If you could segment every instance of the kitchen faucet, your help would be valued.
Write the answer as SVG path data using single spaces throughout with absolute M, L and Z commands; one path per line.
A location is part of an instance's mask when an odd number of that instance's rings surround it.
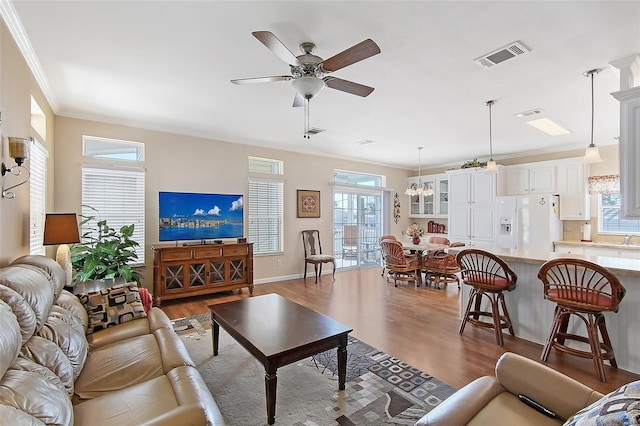
M 636 236 L 634 235 L 625 235 L 623 243 L 623 245 L 629 245 L 631 243 L 631 239 Z

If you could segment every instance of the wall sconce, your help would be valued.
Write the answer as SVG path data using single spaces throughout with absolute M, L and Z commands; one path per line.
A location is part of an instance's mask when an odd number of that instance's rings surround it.
M 15 160 L 16 164 L 15 166 L 8 168 L 2 161 L 1 170 L 3 179 L 2 184 L 2 197 L 11 199 L 15 197 L 15 194 L 11 190 L 25 183 L 29 180 L 30 176 L 29 170 L 24 166 L 22 165 L 25 160 L 29 158 L 30 144 L 33 140 L 33 138 L 8 137 L 9 145 L 9 156 Z M 23 171 L 26 173 L 26 178 L 22 181 L 14 185 L 5 188 L 4 176 L 8 173 L 15 176 L 21 176 Z
M 67 244 L 79 243 L 80 239 L 76 213 L 61 213 L 59 214 L 46 214 L 45 220 L 44 231 L 43 245 L 59 245 L 56 254 L 56 260 L 64 270 L 65 274 L 65 286 L 70 286 L 72 275 L 72 266 L 70 256 L 70 249 Z

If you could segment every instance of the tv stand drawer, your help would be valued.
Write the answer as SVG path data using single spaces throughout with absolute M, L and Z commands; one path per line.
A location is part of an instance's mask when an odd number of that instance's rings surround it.
M 247 249 L 246 245 L 238 245 L 240 246 L 225 247 L 223 250 L 224 256 L 229 256 L 246 255 L 247 253 Z
M 214 257 L 218 257 L 222 256 L 222 252 L 223 252 L 222 248 L 218 247 L 206 247 L 194 249 L 193 256 L 194 259 L 201 259 Z
M 170 250 L 172 249 L 166 250 L 167 249 L 160 251 L 160 257 L 162 261 L 181 260 L 191 260 L 191 250 L 185 250 L 180 249 Z

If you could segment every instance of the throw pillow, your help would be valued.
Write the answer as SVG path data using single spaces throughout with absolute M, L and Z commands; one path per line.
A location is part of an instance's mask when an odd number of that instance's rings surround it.
M 83 293 L 78 296 L 86 309 L 89 319 L 87 334 L 139 318 L 147 317 L 140 296 L 136 282 L 121 285 L 116 285 L 110 288 L 88 293 Z
M 619 426 L 640 425 L 640 381 L 636 381 L 627 384 L 615 390 L 589 406 L 579 411 L 564 423 L 565 426 Z

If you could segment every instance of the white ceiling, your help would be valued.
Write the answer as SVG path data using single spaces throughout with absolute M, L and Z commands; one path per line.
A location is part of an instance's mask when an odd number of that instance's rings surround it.
M 401 2 L 309 1 L 13 1 L 2 0 L 10 12 L 14 7 L 48 84 L 47 95 L 57 115 L 116 123 L 232 142 L 349 158 L 413 169 L 417 168 L 417 146 L 423 146 L 422 168 L 458 164 L 476 158 L 486 161 L 489 155 L 488 100 L 497 100 L 493 108 L 494 157 L 498 159 L 526 153 L 587 147 L 590 129 L 590 81 L 581 74 L 591 68 L 605 68 L 595 79 L 595 144 L 615 144 L 619 131 L 619 104 L 609 93 L 620 89 L 618 72 L 607 63 L 640 52 L 640 1 Z M 290 74 L 289 67 L 253 37 L 251 31 L 270 30 L 297 56 L 300 42 L 310 41 L 318 45 L 314 53 L 326 59 L 368 37 L 380 46 L 382 53 L 331 74 L 376 88 L 366 99 L 327 88 L 311 101 L 311 126 L 327 130 L 309 140 L 303 139 L 303 108 L 291 108 L 295 92 L 289 81 L 238 86 L 230 83 L 230 79 Z M 513 115 L 536 107 L 571 131 L 570 135 L 549 137 Z M 532 51 L 486 70 L 472 60 L 518 39 Z M 376 143 L 360 147 L 356 142 L 368 138 Z

